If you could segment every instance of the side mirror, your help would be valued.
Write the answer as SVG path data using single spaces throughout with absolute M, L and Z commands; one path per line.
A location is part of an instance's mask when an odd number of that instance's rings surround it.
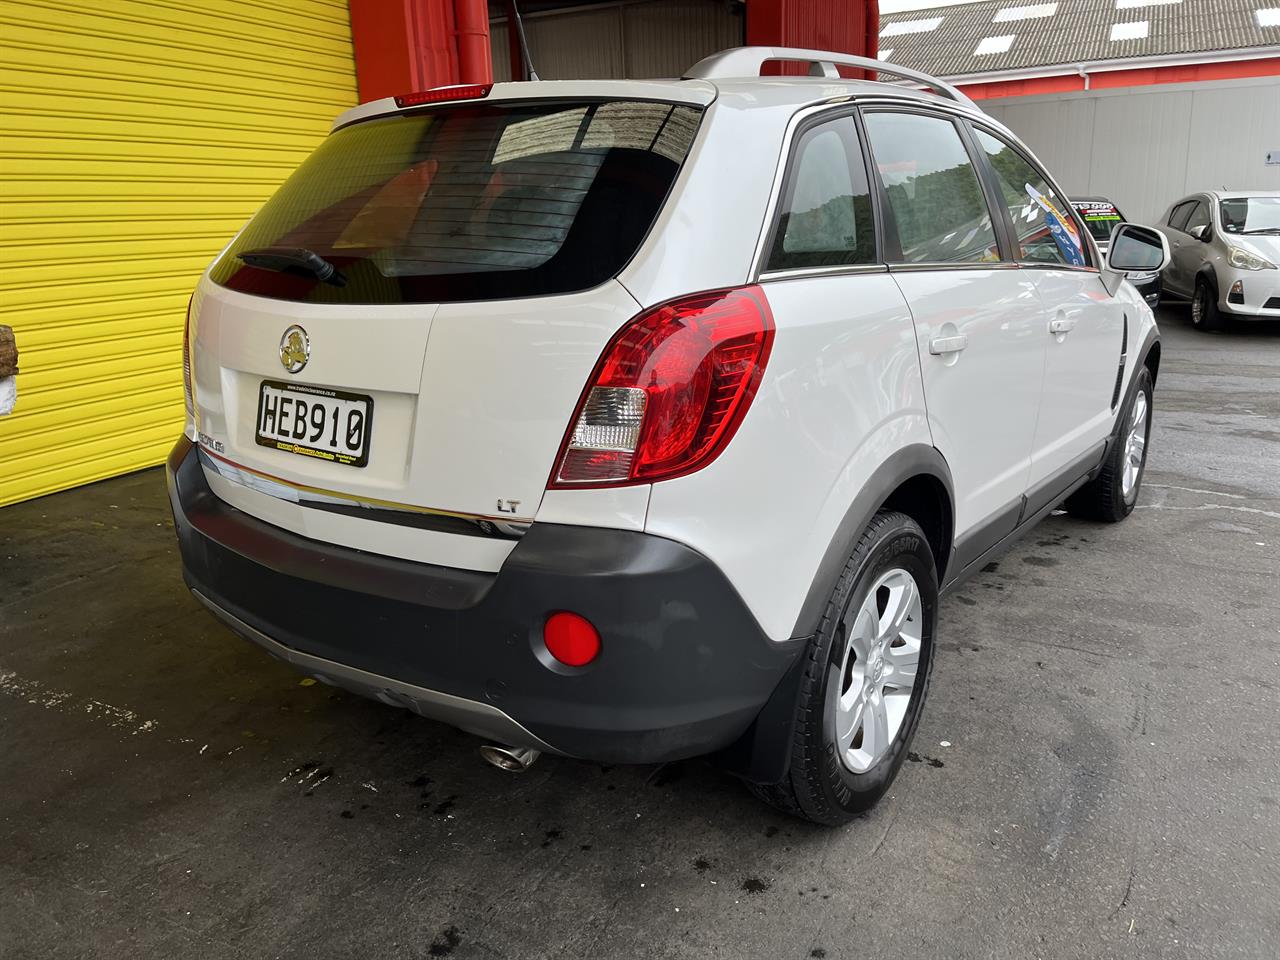
M 1102 278 L 1110 294 L 1115 294 L 1125 273 L 1134 271 L 1157 272 L 1163 269 L 1171 259 L 1167 238 L 1160 232 L 1150 227 L 1129 223 L 1121 223 L 1112 234 Z
M 1207 241 L 1210 227 L 1206 224 L 1201 224 L 1193 228 L 1189 231 L 1189 235 L 1198 240 L 1203 242 Z

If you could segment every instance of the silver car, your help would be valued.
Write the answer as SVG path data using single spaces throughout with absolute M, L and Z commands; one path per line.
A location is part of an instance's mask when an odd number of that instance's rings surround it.
M 1280 318 L 1280 191 L 1212 191 L 1190 195 L 1174 204 L 1163 218 L 1159 228 L 1168 239 L 1172 257 L 1163 272 L 1163 293 L 1190 300 L 1193 325 L 1203 330 L 1220 328 L 1230 318 Z

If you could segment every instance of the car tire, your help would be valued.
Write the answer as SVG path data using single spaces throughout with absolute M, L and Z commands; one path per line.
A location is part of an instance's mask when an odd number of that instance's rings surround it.
M 1149 368 L 1143 366 L 1136 375 L 1137 381 L 1118 419 L 1119 428 L 1099 474 L 1067 499 L 1065 506 L 1069 513 L 1079 518 L 1108 522 L 1117 522 L 1127 517 L 1136 505 L 1144 472 L 1153 411 L 1153 382 Z
M 1191 318 L 1194 328 L 1203 331 L 1212 331 L 1222 329 L 1224 319 L 1218 307 L 1216 291 L 1205 277 L 1198 277 L 1190 306 Z
M 873 518 L 846 562 L 828 602 L 819 629 L 805 650 L 787 774 L 779 784 L 751 786 L 759 797 L 784 812 L 822 825 L 841 826 L 871 808 L 889 788 L 903 763 L 920 716 L 929 683 L 938 601 L 937 573 L 931 548 L 920 526 L 904 513 L 883 511 Z

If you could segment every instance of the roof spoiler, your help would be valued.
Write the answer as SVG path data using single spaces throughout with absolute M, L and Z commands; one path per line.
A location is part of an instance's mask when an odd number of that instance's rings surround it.
M 682 78 L 711 80 L 718 79 L 758 77 L 763 64 L 770 61 L 788 61 L 809 63 L 809 75 L 839 80 L 838 66 L 857 68 L 913 81 L 926 87 L 941 96 L 972 109 L 978 109 L 972 100 L 954 86 L 923 72 L 870 58 L 834 52 L 808 49 L 759 46 L 746 46 L 727 49 L 702 59 L 687 70 Z

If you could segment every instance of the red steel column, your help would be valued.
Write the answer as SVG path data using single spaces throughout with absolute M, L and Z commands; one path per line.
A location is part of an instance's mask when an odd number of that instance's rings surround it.
M 877 55 L 879 24 L 878 0 L 751 0 L 746 6 L 746 44 L 751 45 L 765 45 L 820 49 L 872 57 Z M 788 73 L 804 73 L 803 66 L 786 65 L 782 68 Z M 861 72 L 842 69 L 841 73 L 852 76 Z M 775 68 L 772 73 L 781 72 Z
M 486 0 L 348 0 L 360 102 L 459 82 L 486 83 L 492 80 Z

